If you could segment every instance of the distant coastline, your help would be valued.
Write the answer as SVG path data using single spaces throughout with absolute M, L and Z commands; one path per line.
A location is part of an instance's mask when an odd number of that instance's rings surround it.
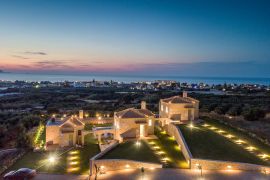
M 18 80 L 25 81 L 49 81 L 53 82 L 74 81 L 91 81 L 94 79 L 98 81 L 107 81 L 128 82 L 126 83 L 144 81 L 167 80 L 172 80 L 177 81 L 181 83 L 205 83 L 210 85 L 215 84 L 225 84 L 223 83 L 232 84 L 257 84 L 269 86 L 270 84 L 270 78 L 262 78 L 256 77 L 250 78 L 242 77 L 203 77 L 181 76 L 159 76 L 127 75 L 123 75 L 101 74 L 96 75 L 92 74 L 44 74 L 24 73 L 3 72 L 3 70 L 0 74 L 0 80 L 5 80 L 14 81 Z

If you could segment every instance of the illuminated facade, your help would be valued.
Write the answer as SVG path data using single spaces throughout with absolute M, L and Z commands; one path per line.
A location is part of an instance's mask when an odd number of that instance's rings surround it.
M 189 97 L 185 91 L 182 96 L 176 96 L 169 98 L 160 100 L 159 109 L 159 115 L 161 122 L 167 124 L 171 122 L 184 123 L 186 123 L 192 121 L 193 121 L 199 118 L 199 101 L 193 98 Z

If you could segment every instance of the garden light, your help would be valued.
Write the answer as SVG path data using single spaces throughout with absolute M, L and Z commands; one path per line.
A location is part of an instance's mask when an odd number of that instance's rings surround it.
M 50 163 L 55 163 L 56 159 L 54 156 L 50 156 L 48 160 Z

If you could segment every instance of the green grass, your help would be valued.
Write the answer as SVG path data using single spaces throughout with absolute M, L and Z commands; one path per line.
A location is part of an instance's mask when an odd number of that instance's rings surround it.
M 204 117 L 203 120 L 208 124 L 216 127 L 223 130 L 227 131 L 227 132 L 232 134 L 247 142 L 251 145 L 255 147 L 256 147 L 262 151 L 266 154 L 270 154 L 270 146 L 267 145 L 245 133 L 221 123 L 217 120 L 211 119 L 207 117 Z
M 37 169 L 38 172 L 57 173 L 62 174 L 66 173 L 66 159 L 67 153 L 61 154 L 65 151 L 44 152 L 36 152 L 28 151 L 25 155 L 14 164 L 9 170 L 16 170 L 20 168 L 27 167 L 25 168 Z M 57 163 L 53 165 L 50 165 L 49 161 L 48 163 L 48 158 L 52 155 L 57 157 Z M 62 154 L 61 156 L 59 155 Z
M 85 174 L 89 173 L 89 159 L 99 153 L 99 147 L 96 139 L 94 139 L 92 134 L 89 134 L 85 136 L 85 144 L 84 148 L 80 149 L 80 162 L 81 164 L 80 173 Z
M 100 158 L 103 159 L 126 159 L 140 161 L 147 162 L 160 163 L 159 159 L 150 148 L 146 142 L 144 141 L 139 141 L 140 143 L 140 145 L 136 145 L 136 141 L 127 141 L 118 145 L 117 147 L 110 151 L 102 157 Z
M 155 142 L 155 145 L 159 146 L 161 151 L 162 151 L 166 152 L 164 156 L 169 158 L 168 166 L 166 167 L 179 168 L 188 168 L 188 165 L 177 143 L 173 138 L 164 133 L 163 133 L 157 129 L 155 129 L 155 135 L 160 139 L 154 140 L 149 141 L 151 142 Z
M 191 129 L 185 125 L 178 125 L 182 132 L 185 139 L 194 158 L 200 158 L 216 160 L 232 161 L 239 162 L 251 163 L 256 164 L 267 165 L 267 163 L 244 149 L 240 146 L 230 141 L 226 138 L 202 126 L 198 125 L 194 128 Z
M 39 172 L 53 173 L 60 174 L 66 174 L 68 165 L 67 163 L 68 151 L 66 150 L 58 150 L 60 151 L 46 152 L 37 152 L 29 151 L 12 166 L 9 170 L 15 170 L 24 167 L 35 169 Z M 98 153 L 99 153 L 99 148 L 97 142 L 93 137 L 92 134 L 88 134 L 87 136 L 86 134 L 85 141 L 86 145 L 82 148 L 78 148 L 78 149 L 73 148 L 72 150 L 78 150 L 79 162 L 78 166 L 79 170 L 73 173 L 76 174 L 87 174 L 89 171 L 89 159 Z M 57 157 L 56 163 L 52 165 L 52 164 L 49 163 L 48 159 L 51 155 Z

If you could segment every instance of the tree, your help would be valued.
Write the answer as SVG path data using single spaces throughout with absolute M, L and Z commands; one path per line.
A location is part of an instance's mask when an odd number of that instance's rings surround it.
M 263 110 L 256 108 L 252 108 L 250 109 L 243 114 L 244 118 L 248 121 L 256 121 L 265 117 L 265 112 Z

